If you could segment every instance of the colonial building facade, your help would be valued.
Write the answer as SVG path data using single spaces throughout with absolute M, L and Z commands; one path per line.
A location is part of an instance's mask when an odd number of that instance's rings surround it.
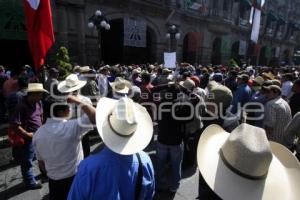
M 99 62 L 99 40 L 102 48 L 101 56 L 103 61 L 110 64 L 121 63 L 128 64 L 132 63 L 163 62 L 163 52 L 177 52 L 177 60 L 201 64 L 227 64 L 232 57 L 240 63 L 249 63 L 259 65 L 292 64 L 294 52 L 298 51 L 299 40 L 298 35 L 300 28 L 298 24 L 299 18 L 300 0 L 267 0 L 262 10 L 262 16 L 259 40 L 257 45 L 250 41 L 251 27 L 249 21 L 251 13 L 251 0 L 246 0 L 52 0 L 52 4 L 54 28 L 56 37 L 56 43 L 49 53 L 48 61 L 52 62 L 55 52 L 60 45 L 68 48 L 72 61 L 81 64 L 87 64 L 92 65 Z M 1 51 L 0 64 L 16 56 L 25 61 L 28 56 L 20 48 L 26 49 L 26 36 L 22 14 L 22 5 L 19 0 L 0 0 L 0 46 L 5 47 Z M 110 24 L 110 30 L 100 30 L 101 37 L 96 29 L 90 29 L 88 25 L 89 19 L 97 10 L 101 10 Z M 143 41 L 145 45 L 139 46 L 124 43 L 126 36 Z M 180 37 L 171 34 L 166 37 L 171 25 L 175 25 Z M 16 53 L 12 44 L 16 44 L 20 52 Z M 134 37 L 127 34 L 128 29 L 134 35 Z M 13 55 L 5 56 L 11 51 Z M 132 23 L 126 25 L 128 21 Z

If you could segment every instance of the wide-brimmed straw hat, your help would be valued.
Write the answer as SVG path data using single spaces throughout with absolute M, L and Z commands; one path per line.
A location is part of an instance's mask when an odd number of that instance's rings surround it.
M 28 87 L 26 91 L 28 93 L 40 92 L 45 93 L 49 93 L 48 91 L 43 88 L 43 84 L 37 83 L 30 83 L 29 82 Z
M 264 130 L 247 124 L 242 124 L 229 134 L 218 125 L 212 125 L 205 129 L 200 138 L 197 151 L 197 160 L 199 169 L 204 179 L 212 190 L 220 197 L 225 200 L 256 200 L 261 199 L 280 200 L 285 199 L 294 200 L 299 199 L 300 193 L 300 167 L 299 163 L 292 153 L 282 145 L 268 141 Z
M 106 146 L 113 151 L 119 154 L 126 155 L 131 155 L 136 153 L 144 149 L 148 145 L 151 140 L 153 132 L 153 127 L 151 118 L 148 113 L 144 107 L 134 102 L 130 99 L 126 97 L 117 100 L 106 98 L 101 98 L 97 105 L 96 114 L 96 123 L 99 134 L 103 141 Z
M 92 69 L 88 66 L 84 66 L 80 68 L 80 73 L 87 73 L 92 71 Z
M 267 80 L 272 80 L 276 77 L 272 74 L 274 73 L 268 72 L 269 73 L 264 72 L 263 74 L 262 72 L 262 77 L 266 79 Z
M 132 86 L 132 84 L 128 81 L 120 77 L 117 77 L 114 82 L 110 83 L 110 87 L 111 86 L 113 91 L 117 93 L 124 94 L 128 94 Z
M 195 82 L 194 81 L 190 79 L 187 79 L 184 81 L 179 82 L 179 85 L 188 90 L 192 91 L 196 86 Z
M 68 76 L 65 81 L 63 81 L 58 84 L 58 88 L 59 92 L 64 93 L 68 93 L 76 91 L 80 89 L 85 86 L 87 82 L 86 80 L 82 80 L 78 78 L 78 75 L 74 74 L 72 74 Z

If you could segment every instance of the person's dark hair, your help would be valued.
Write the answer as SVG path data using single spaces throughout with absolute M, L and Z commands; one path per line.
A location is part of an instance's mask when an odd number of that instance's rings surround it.
M 66 102 L 65 100 L 59 99 L 54 99 L 54 98 L 49 96 L 45 101 L 44 104 L 44 108 L 46 116 L 46 118 L 55 117 L 60 117 L 60 113 L 63 112 L 64 112 L 70 109 L 70 107 Z
M 285 78 L 290 81 L 294 80 L 293 79 L 293 74 L 289 73 L 283 75 L 284 77 Z
M 300 79 L 298 79 L 294 81 L 294 85 L 300 86 Z
M 59 116 L 61 112 L 64 112 L 70 109 L 69 105 L 65 104 L 56 104 L 58 105 L 53 105 L 55 106 L 51 109 L 53 109 L 53 113 L 54 117 L 61 117 Z
M 157 72 L 158 74 L 162 74 L 163 69 L 160 67 L 158 69 L 157 67 Z
M 29 83 L 28 77 L 24 76 L 22 76 L 18 78 L 18 84 L 20 89 L 23 89 L 28 87 L 28 83 Z
M 151 75 L 148 73 L 142 73 L 141 76 L 142 81 L 146 83 L 149 83 L 151 80 Z

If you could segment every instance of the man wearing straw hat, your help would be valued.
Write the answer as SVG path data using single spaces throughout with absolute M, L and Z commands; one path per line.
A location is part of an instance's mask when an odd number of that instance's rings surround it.
M 143 199 L 152 199 L 154 192 L 154 173 L 152 164 L 148 155 L 142 151 L 148 145 L 151 140 L 153 132 L 152 120 L 145 108 L 126 97 L 124 97 L 119 100 L 104 98 L 100 99 L 97 106 L 96 113 L 96 123 L 100 137 L 101 137 L 106 147 L 100 153 L 91 156 L 84 160 L 80 165 L 68 196 L 68 200 L 95 199 L 120 199 L 124 200 Z
M 197 154 L 197 160 L 199 169 L 204 179 L 211 190 L 210 196 L 204 196 L 199 199 L 214 199 L 235 200 L 280 200 L 284 199 L 293 200 L 299 199 L 300 193 L 299 189 L 300 179 L 300 167 L 299 163 L 293 154 L 283 146 L 277 143 L 269 142 L 263 129 L 246 124 L 242 124 L 230 133 L 226 132 L 224 129 L 217 125 L 212 125 L 205 129 L 199 140 Z
M 38 161 L 41 170 L 46 173 L 49 179 L 49 186 L 50 200 L 61 200 L 66 199 L 79 163 L 83 160 L 83 152 L 81 144 L 81 138 L 94 127 L 90 124 L 95 122 L 95 107 L 83 102 L 77 97 L 73 96 L 68 96 L 68 103 L 72 103 L 81 107 L 85 115 L 77 119 L 68 119 L 70 112 L 70 107 L 65 100 L 53 99 L 49 113 L 51 113 L 51 118 L 48 118 L 45 124 L 39 128 L 33 138 L 33 144 L 35 148 Z
M 34 152 L 32 142 L 32 138 L 34 134 L 37 130 L 42 124 L 42 114 L 43 116 L 42 107 L 40 102 L 43 93 L 49 93 L 43 87 L 43 85 L 38 83 L 30 83 L 28 86 L 27 93 L 22 100 L 17 106 L 15 112 L 11 118 L 10 123 L 14 132 L 23 138 L 23 144 L 18 145 L 13 148 L 13 155 L 16 160 L 20 163 L 23 180 L 25 184 L 28 189 L 39 189 L 43 186 L 37 182 L 33 174 L 33 164 Z
M 92 105 L 92 102 L 90 98 L 82 95 L 80 93 L 80 89 L 84 87 L 87 84 L 87 80 L 83 78 L 82 80 L 75 74 L 71 74 L 63 81 L 58 84 L 58 91 L 64 94 L 71 94 L 78 97 L 81 101 L 90 105 Z M 87 133 L 82 139 L 83 153 L 84 151 L 84 157 L 87 157 L 90 153 L 89 135 L 88 137 Z M 74 103 L 71 107 L 72 113 L 71 111 L 71 115 L 73 119 L 79 117 L 80 117 L 84 114 L 81 108 L 79 107 L 75 104 Z

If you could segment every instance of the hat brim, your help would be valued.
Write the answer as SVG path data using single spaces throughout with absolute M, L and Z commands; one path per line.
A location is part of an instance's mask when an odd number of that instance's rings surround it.
M 185 87 L 184 85 L 184 81 L 180 81 L 182 82 L 179 82 L 179 86 L 180 86 L 185 89 L 191 91 L 193 89 Z
M 32 89 L 30 90 L 26 90 L 27 93 L 36 93 L 40 92 L 41 93 L 45 93 L 49 94 L 49 92 L 47 90 L 43 89 Z
M 300 194 L 299 190 L 300 170 L 300 166 L 298 161 L 291 153 L 281 145 L 270 142 L 271 146 L 273 157 L 266 179 L 262 180 L 252 180 L 244 178 L 236 174 L 225 165 L 220 157 L 219 152 L 220 149 L 230 135 L 218 125 L 211 125 L 202 134 L 198 144 L 197 157 L 198 166 L 201 173 L 206 182 L 213 191 L 220 197 L 225 200 L 237 200 L 244 199 L 242 200 L 265 199 L 298 199 Z
M 137 124 L 137 130 L 133 133 L 131 137 L 123 137 L 119 136 L 112 131 L 108 123 L 108 116 L 112 111 L 114 107 L 118 101 L 113 99 L 105 98 L 101 98 L 97 104 L 96 113 L 96 123 L 98 132 L 104 143 L 108 148 L 115 152 L 119 154 L 126 155 L 131 155 L 143 150 L 150 142 L 152 138 L 153 132 L 153 126 L 152 121 L 148 113 L 145 108 L 140 105 L 135 103 L 135 107 Z
M 116 89 L 116 85 L 121 83 L 119 82 L 115 82 L 109 83 L 113 91 L 121 94 L 128 94 L 130 90 L 132 87 L 132 85 L 129 81 L 125 80 L 124 79 L 125 88 L 121 90 Z
M 68 93 L 76 91 L 80 89 L 86 85 L 87 81 L 83 80 L 79 80 L 77 85 L 73 87 L 67 87 L 66 85 L 66 81 L 63 81 L 58 84 L 58 88 L 57 86 L 59 92 L 64 93 Z

